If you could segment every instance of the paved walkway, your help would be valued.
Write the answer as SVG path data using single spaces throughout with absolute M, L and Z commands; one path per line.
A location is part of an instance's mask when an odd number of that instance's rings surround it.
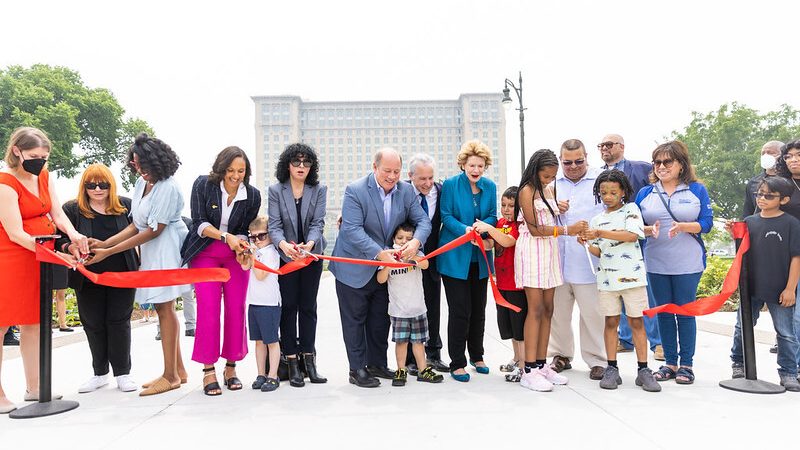
M 273 394 L 248 389 L 256 373 L 253 353 L 240 364 L 239 373 L 246 389 L 209 399 L 201 393 L 201 365 L 189 361 L 193 339 L 182 337 L 182 346 L 190 373 L 189 383 L 171 393 L 145 398 L 116 390 L 114 383 L 94 393 L 77 395 L 77 387 L 91 375 L 90 356 L 86 342 L 73 336 L 55 338 L 75 341 L 54 349 L 54 390 L 80 402 L 80 408 L 62 415 L 30 420 L 13 420 L 0 416 L 0 442 L 3 448 L 56 448 L 67 445 L 88 449 L 145 449 L 175 447 L 186 449 L 229 449 L 294 445 L 306 449 L 393 447 L 424 448 L 539 448 L 697 448 L 767 448 L 773 444 L 796 444 L 794 433 L 776 434 L 797 422 L 800 409 L 800 393 L 764 396 L 733 392 L 718 387 L 718 382 L 729 377 L 730 329 L 736 315 L 722 312 L 701 320 L 695 368 L 698 381 L 692 387 L 665 383 L 660 394 L 647 393 L 634 386 L 635 358 L 631 352 L 619 356 L 623 385 L 616 391 L 604 391 L 588 378 L 588 369 L 582 361 L 574 361 L 568 386 L 558 387 L 551 393 L 535 393 L 504 381 L 496 367 L 510 359 L 510 348 L 498 338 L 493 305 L 487 311 L 486 358 L 493 372 L 486 376 L 472 372 L 472 381 L 463 385 L 447 377 L 441 386 L 410 382 L 405 388 L 393 388 L 385 381 L 378 389 L 361 389 L 348 384 L 346 356 L 342 339 L 333 279 L 328 273 L 322 280 L 319 302 L 318 354 L 320 371 L 329 378 L 328 384 L 294 388 L 285 383 Z M 161 366 L 160 344 L 154 340 L 155 325 L 147 324 L 133 329 L 133 375 L 139 383 L 155 377 Z M 24 390 L 21 359 L 6 351 L 2 380 L 9 398 L 21 401 Z M 757 345 L 758 368 L 761 379 L 777 382 L 775 356 L 768 353 L 767 343 Z M 758 340 L 771 343 L 768 320 L 758 326 L 765 334 Z

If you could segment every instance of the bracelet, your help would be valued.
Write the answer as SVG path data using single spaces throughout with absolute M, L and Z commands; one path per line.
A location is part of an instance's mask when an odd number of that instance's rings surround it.
M 569 236 L 568 229 L 569 228 L 565 225 L 564 227 L 563 225 L 564 233 L 562 233 L 566 236 Z
M 558 226 L 553 226 L 553 238 L 557 238 L 559 234 L 558 231 Z

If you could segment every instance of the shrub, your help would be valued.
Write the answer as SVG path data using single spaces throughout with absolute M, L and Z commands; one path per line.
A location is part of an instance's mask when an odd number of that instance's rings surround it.
M 697 293 L 697 298 L 702 298 L 718 294 L 721 292 L 723 282 L 733 261 L 733 258 L 724 258 L 710 255 L 707 259 L 707 266 L 699 282 Z M 737 311 L 739 303 L 739 291 L 737 289 L 719 310 L 722 311 Z

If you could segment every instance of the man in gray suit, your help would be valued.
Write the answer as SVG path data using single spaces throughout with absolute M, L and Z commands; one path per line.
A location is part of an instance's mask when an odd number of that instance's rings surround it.
M 333 252 L 333 256 L 391 261 L 391 256 L 382 250 L 392 247 L 394 230 L 402 223 L 409 222 L 415 226 L 414 238 L 400 249 L 403 259 L 409 259 L 417 254 L 431 232 L 431 222 L 418 201 L 411 184 L 400 183 L 402 160 L 397 151 L 391 148 L 384 148 L 376 152 L 373 163 L 373 173 L 355 181 L 347 186 L 342 207 L 342 223 Z M 349 360 L 349 382 L 360 387 L 376 387 L 381 384 L 376 377 L 391 379 L 395 372 L 387 367 L 387 355 L 389 326 L 387 285 L 376 282 L 377 267 L 371 266 L 330 262 L 329 268 L 336 278 L 336 288 L 342 324 L 343 336 Z

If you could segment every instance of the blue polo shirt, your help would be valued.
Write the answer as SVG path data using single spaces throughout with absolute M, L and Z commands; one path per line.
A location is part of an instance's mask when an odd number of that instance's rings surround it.
M 673 220 L 659 197 L 661 194 L 678 222 L 698 222 L 701 226 L 701 233 L 708 233 L 713 225 L 713 212 L 705 185 L 695 181 L 689 185 L 680 184 L 670 197 L 666 195 L 659 181 L 655 185 L 644 186 L 637 195 L 636 203 L 640 208 L 645 225 L 651 225 L 657 221 L 660 221 L 660 233 L 657 239 L 651 236 L 647 238 L 644 253 L 646 272 L 667 275 L 679 275 L 703 272 L 705 268 L 705 249 L 703 244 L 687 233 L 681 233 L 670 239 L 667 232 L 673 226 Z

